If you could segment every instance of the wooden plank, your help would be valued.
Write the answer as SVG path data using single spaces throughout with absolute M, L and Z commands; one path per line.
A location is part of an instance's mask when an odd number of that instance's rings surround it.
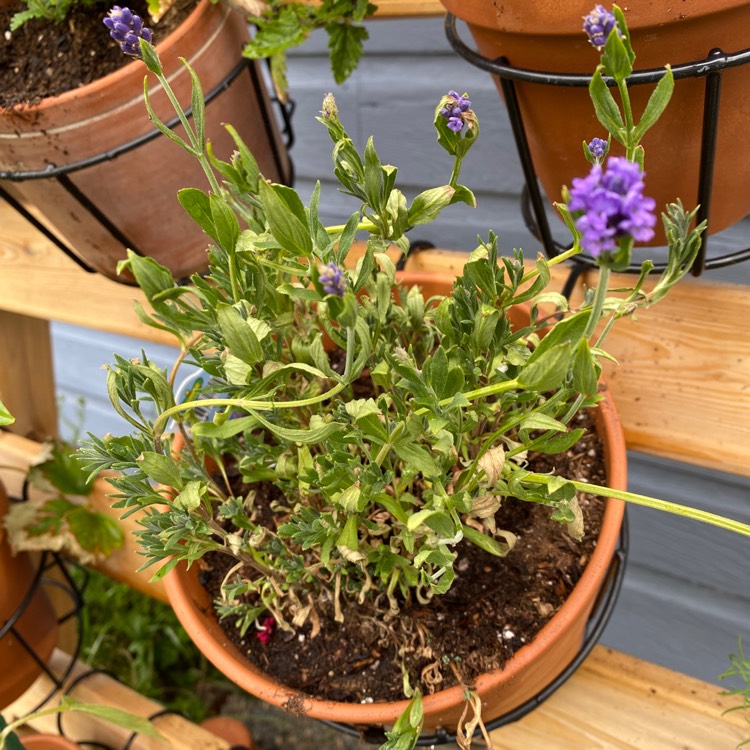
M 671 291 L 669 296 L 651 309 L 640 313 L 638 322 L 622 320 L 607 341 L 607 349 L 621 362 L 619 368 L 607 367 L 605 371 L 622 417 L 628 447 L 657 455 L 750 477 L 750 342 L 745 323 L 750 317 L 750 288 L 689 277 Z M 50 245 L 7 207 L 0 207 L 0 226 L 4 227 L 0 241 L 0 308 L 26 315 L 52 319 L 173 344 L 171 338 L 139 322 L 132 309 L 133 300 L 143 298 L 139 291 L 87 273 Z M 460 273 L 466 254 L 439 249 L 412 255 L 408 265 L 409 270 L 428 270 L 450 275 Z M 560 289 L 568 271 L 554 268 L 552 288 Z M 633 281 L 615 277 L 612 286 Z
M 0 309 L 34 317 L 65 322 L 164 343 L 173 344 L 172 338 L 140 322 L 134 312 L 134 300 L 145 300 L 139 289 L 114 282 L 96 274 L 88 273 L 48 241 L 27 222 L 7 205 L 0 203 Z
M 445 14 L 445 9 L 439 0 L 374 0 L 373 4 L 377 6 L 374 18 L 388 20 L 388 19 L 412 17 L 441 16 Z M 304 4 L 313 5 L 319 4 L 319 0 L 301 0 Z
M 385 19 L 410 17 L 443 16 L 446 10 L 438 0 L 374 0 L 374 4 L 378 7 L 374 17 Z
M 17 420 L 7 429 L 31 439 L 42 440 L 57 434 L 57 413 L 49 328 L 47 321 L 0 310 L 0 348 L 3 364 L 0 368 L 0 393 L 4 403 Z
M 491 735 L 495 750 L 550 747 L 556 750 L 644 750 L 673 750 L 680 747 L 695 750 L 731 749 L 750 736 L 750 726 L 740 712 L 723 713 L 738 703 L 737 699 L 722 695 L 719 687 L 657 666 L 598 645 L 578 671 L 538 709 L 517 722 L 494 731 Z
M 79 701 L 114 707 L 138 716 L 147 718 L 164 710 L 162 705 L 143 696 L 107 675 L 100 673 L 91 673 L 88 666 L 77 660 L 66 685 L 88 672 L 88 676 L 81 680 L 70 692 L 71 697 Z M 154 726 L 161 735 L 160 739 L 138 735 L 128 747 L 137 750 L 229 750 L 229 743 L 177 714 L 166 714 L 153 720 Z M 63 727 L 67 737 L 101 743 L 106 747 L 123 747 L 131 732 L 89 714 L 70 712 L 63 715 Z M 4 718 L 9 721 L 24 716 L 54 690 L 54 683 L 45 675 L 41 675 L 25 694 L 3 711 Z M 49 715 L 30 722 L 30 726 L 38 732 L 57 734 L 57 716 Z M 54 674 L 62 674 L 70 662 L 71 656 L 56 648 L 49 662 Z M 56 693 L 46 705 L 53 706 L 60 693 Z

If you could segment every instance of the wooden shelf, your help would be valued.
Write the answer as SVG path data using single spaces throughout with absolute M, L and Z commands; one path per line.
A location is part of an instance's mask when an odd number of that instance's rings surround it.
M 71 697 L 82 702 L 111 706 L 145 718 L 153 716 L 165 709 L 162 705 L 143 696 L 103 673 L 91 673 L 89 666 L 77 661 L 65 686 L 89 672 L 70 692 Z M 161 735 L 160 739 L 138 735 L 129 747 L 135 750 L 230 750 L 229 743 L 179 715 L 169 713 L 154 719 L 153 725 Z M 72 712 L 64 714 L 63 725 L 67 737 L 101 743 L 105 747 L 122 748 L 132 732 L 88 714 Z M 47 675 L 41 675 L 23 695 L 3 711 L 4 719 L 11 721 L 26 715 L 54 691 L 54 685 Z M 29 726 L 39 733 L 58 734 L 56 714 L 35 719 Z M 72 657 L 56 648 L 48 663 L 54 675 L 63 674 Z M 60 696 L 57 692 L 44 706 L 53 706 Z
M 621 320 L 607 341 L 607 349 L 620 361 L 619 367 L 607 366 L 604 370 L 621 416 L 628 447 L 648 453 L 750 477 L 750 400 L 750 340 L 745 323 L 750 317 L 750 287 L 690 278 L 683 281 L 659 304 L 639 314 L 638 320 Z M 135 314 L 132 302 L 144 299 L 139 290 L 84 271 L 5 205 L 0 206 L 0 309 L 20 316 L 64 322 L 142 338 L 161 343 L 173 343 L 171 337 L 142 323 Z M 38 346 L 38 326 L 25 335 L 29 376 L 18 377 L 6 368 L 0 368 L 0 391 L 19 416 L 27 407 L 19 408 L 14 402 L 27 403 L 29 377 L 41 380 L 36 394 L 50 393 L 42 365 L 27 353 Z M 453 276 L 461 271 L 466 254 L 442 249 L 415 254 L 408 264 L 410 270 L 429 270 Z M 0 344 L 7 353 L 25 337 L 15 317 L 13 325 L 0 326 Z M 560 290 L 567 272 L 556 268 L 553 275 L 553 287 Z M 593 272 L 583 282 L 596 283 Z M 614 277 L 613 287 L 625 281 Z
M 750 726 L 740 712 L 724 713 L 737 704 L 737 699 L 722 695 L 719 687 L 650 664 L 598 645 L 585 662 L 565 684 L 538 708 L 517 722 L 493 731 L 491 735 L 495 750 L 519 750 L 529 748 L 547 748 L 553 750 L 671 750 L 682 748 L 693 750 L 731 750 L 750 735 Z M 166 742 L 139 736 L 133 746 L 134 750 L 196 750 L 227 750 L 227 743 L 179 716 L 165 715 L 154 722 Z M 161 707 L 103 674 L 91 674 L 71 692 L 79 700 L 116 706 L 140 716 L 152 716 Z M 64 717 L 65 732 L 72 737 L 84 737 L 120 748 L 129 733 L 88 715 L 70 713 Z M 22 715 L 35 705 L 52 687 L 48 678 L 43 676 L 5 712 L 7 718 Z M 31 724 L 35 730 L 56 733 L 55 717 L 46 717 Z M 68 656 L 57 650 L 52 659 L 53 670 L 68 663 Z M 86 673 L 87 667 L 79 662 L 73 671 L 73 677 Z

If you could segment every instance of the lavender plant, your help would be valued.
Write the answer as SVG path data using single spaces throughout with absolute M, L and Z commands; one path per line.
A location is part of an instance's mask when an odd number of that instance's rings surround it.
M 146 84 L 146 106 L 156 127 L 202 164 L 211 191 L 185 187 L 177 198 L 209 238 L 210 273 L 181 286 L 155 261 L 130 253 L 120 266 L 133 274 L 153 309 L 137 309 L 144 322 L 172 334 L 182 350 L 177 361 L 204 374 L 186 399 L 175 389 L 176 371 L 163 372 L 144 354 L 137 362 L 117 357 L 107 372 L 112 407 L 136 430 L 130 435 L 93 437 L 80 456 L 90 471 L 114 470 L 115 505 L 127 513 L 145 509 L 139 541 L 148 564 L 163 562 L 155 577 L 217 551 L 232 558 L 238 568 L 225 579 L 217 613 L 234 617 L 242 631 L 271 621 L 284 632 L 314 621 L 326 600 L 342 618 L 344 598 L 368 602 L 381 617 L 395 622 L 406 600 L 427 602 L 446 593 L 454 583 L 454 565 L 460 545 L 475 545 L 496 556 L 512 554 L 515 536 L 495 523 L 495 513 L 507 496 L 545 505 L 570 534 L 581 536 L 578 492 L 628 500 L 750 534 L 749 526 L 651 498 L 528 469 L 525 458 L 530 450 L 555 455 L 575 445 L 583 431 L 570 425 L 580 408 L 595 407 L 604 341 L 615 321 L 657 301 L 687 272 L 699 248 L 701 230 L 678 202 L 667 207 L 662 219 L 670 247 L 670 260 L 654 285 L 644 289 L 649 260 L 630 289 L 608 290 L 608 273 L 628 262 L 636 240 L 649 239 L 655 225 L 654 204 L 645 194 L 641 136 L 668 103 L 669 70 L 638 123 L 632 119 L 624 82 L 634 57 L 622 14 L 616 8 L 612 20 L 598 11 L 595 28 L 610 28 L 590 93 L 601 122 L 626 148 L 625 156 L 606 159 L 609 142 L 596 138 L 583 148 L 592 165 L 589 176 L 576 181 L 559 207 L 575 239 L 570 251 L 526 266 L 521 253 L 499 258 L 495 234 L 479 241 L 448 295 L 425 300 L 418 289 L 401 287 L 388 248 L 409 252 L 408 230 L 431 221 L 453 204 L 475 205 L 473 193 L 459 182 L 462 161 L 480 132 L 468 95 L 451 91 L 438 102 L 433 118 L 437 141 L 453 163 L 447 181 L 410 199 L 397 187 L 397 169 L 381 162 L 371 138 L 360 154 L 342 124 L 333 96 L 326 97 L 319 120 L 333 141 L 333 168 L 342 190 L 361 204 L 341 225 L 326 226 L 320 221 L 321 189 L 317 184 L 307 204 L 292 188 L 267 182 L 240 136 L 229 126 L 237 151 L 223 162 L 205 141 L 203 99 L 198 79 L 193 75 L 192 123 L 175 100 L 155 52 L 141 30 L 139 46 L 144 63 L 170 96 L 186 134 L 173 133 L 152 111 Z M 551 267 L 583 251 L 598 257 L 601 281 L 576 307 L 547 289 Z M 412 748 L 421 728 L 420 688 L 383 747 Z M 513 329 L 509 310 L 523 303 L 530 307 L 529 325 Z M 622 111 L 605 86 L 602 72 L 623 83 Z M 362 257 L 351 257 L 356 236 L 366 235 Z M 277 516 L 278 526 L 261 521 L 266 512 Z M 173 488 L 166 497 L 158 484 Z

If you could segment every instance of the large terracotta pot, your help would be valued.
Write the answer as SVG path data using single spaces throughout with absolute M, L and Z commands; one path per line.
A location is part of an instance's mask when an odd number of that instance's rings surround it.
M 503 56 L 514 67 L 557 73 L 592 73 L 598 62 L 598 54 L 582 32 L 582 18 L 594 8 L 595 0 L 503 0 L 440 0 L 449 12 L 467 22 L 479 52 L 491 61 Z M 716 47 L 728 54 L 749 48 L 750 4 L 742 0 L 682 0 L 673 4 L 648 0 L 621 4 L 628 23 L 636 56 L 637 71 L 702 60 Z M 560 200 L 561 185 L 571 185 L 572 178 L 588 172 L 581 145 L 582 141 L 607 135 L 594 114 L 587 89 L 525 83 L 517 83 L 518 98 L 534 164 L 544 190 L 551 201 Z M 687 208 L 696 206 L 704 90 L 704 79 L 689 78 L 677 81 L 672 101 L 657 125 L 645 135 L 647 194 L 655 198 L 658 209 L 680 197 Z M 726 228 L 750 212 L 750 150 L 737 147 L 746 140 L 747 119 L 750 114 L 750 65 L 728 69 L 723 76 L 714 179 L 709 228 L 712 233 Z M 640 115 L 654 86 L 640 85 L 630 88 L 635 117 Z M 653 244 L 663 244 L 661 228 Z
M 29 555 L 24 552 L 12 556 L 2 521 L 8 509 L 8 499 L 4 488 L 0 482 L 0 711 L 21 695 L 31 684 L 41 671 L 39 665 L 19 639 L 26 643 L 43 662 L 49 658 L 57 640 L 58 622 L 51 604 L 44 590 L 38 586 L 31 597 L 26 600 L 34 584 L 36 570 Z
M 124 258 L 126 247 L 159 260 L 179 278 L 206 267 L 207 240 L 177 202 L 177 190 L 188 185 L 207 189 L 207 180 L 196 160 L 159 133 L 154 139 L 122 155 L 70 173 L 60 179 L 0 180 L 0 187 L 28 209 L 42 224 L 94 269 L 115 279 L 116 262 Z M 42 170 L 49 166 L 62 167 L 113 152 L 131 140 L 154 132 L 143 102 L 143 80 L 147 73 L 142 61 L 136 61 L 89 84 L 33 105 L 0 110 L 0 174 Z M 201 0 L 186 21 L 164 40 L 154 39 L 165 71 L 182 105 L 190 104 L 190 77 L 177 58 L 184 57 L 197 70 L 206 94 L 220 85 L 241 62 L 241 49 L 249 34 L 243 16 L 225 5 Z M 249 145 L 266 177 L 280 183 L 290 180 L 289 161 L 255 63 L 250 63 L 207 105 L 206 130 L 217 156 L 226 160 L 236 147 L 222 125 L 231 122 Z M 176 117 L 162 88 L 155 89 L 156 79 L 149 73 L 153 108 L 165 122 Z M 92 203 L 100 218 L 88 211 L 78 196 Z
M 502 716 L 536 695 L 559 675 L 575 657 L 583 642 L 587 621 L 605 581 L 618 541 L 624 510 L 623 502 L 609 499 L 607 503 L 601 532 L 590 560 L 581 578 L 564 604 L 531 643 L 521 648 L 502 669 L 480 676 L 476 682 L 476 690 L 481 697 L 484 721 Z M 181 563 L 164 580 L 170 603 L 187 633 L 208 659 L 221 671 L 243 689 L 276 706 L 315 718 L 360 725 L 391 725 L 407 706 L 407 701 L 367 704 L 345 703 L 319 699 L 282 685 L 250 663 L 227 637 L 214 615 L 211 598 L 199 582 L 197 565 L 188 570 Z M 608 486 L 619 489 L 626 489 L 626 455 L 622 428 L 608 390 L 602 385 L 603 400 L 597 410 L 597 429 L 604 442 Z M 425 732 L 440 727 L 455 729 L 465 706 L 464 689 L 458 686 L 424 697 Z M 449 292 L 452 277 L 405 272 L 400 278 L 407 284 L 421 286 L 425 297 Z M 528 314 L 518 311 L 518 325 L 528 321 Z

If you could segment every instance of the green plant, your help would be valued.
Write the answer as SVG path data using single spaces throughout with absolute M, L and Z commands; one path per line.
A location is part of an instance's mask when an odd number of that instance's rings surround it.
M 244 55 L 251 58 L 268 58 L 272 77 L 278 95 L 283 101 L 287 99 L 286 56 L 287 50 L 304 42 L 315 29 L 324 28 L 328 35 L 328 44 L 332 72 L 336 83 L 343 83 L 357 66 L 363 51 L 363 43 L 368 39 L 368 33 L 362 22 L 375 12 L 376 6 L 366 0 L 322 0 L 318 3 L 302 2 L 289 2 L 285 0 L 252 1 L 239 4 L 247 10 L 249 19 L 257 29 L 252 41 L 245 46 Z
M 237 689 L 211 666 L 186 635 L 169 606 L 93 570 L 87 571 L 85 605 L 82 611 L 82 628 L 81 659 L 94 668 L 105 669 L 117 679 L 143 695 L 153 699 L 199 723 L 218 708 L 217 703 Z M 81 572 L 73 569 L 71 574 L 77 579 L 83 578 Z
M 83 563 L 90 563 L 108 556 L 123 544 L 124 534 L 119 524 L 107 514 L 97 511 L 92 502 L 93 482 L 74 457 L 76 446 L 55 438 L 43 446 L 40 456 L 28 470 L 28 497 L 22 502 L 14 503 L 2 521 L 8 532 L 14 550 L 48 550 L 66 553 Z
M 22 745 L 13 731 L 34 720 L 45 716 L 69 712 L 79 712 L 86 713 L 138 733 L 157 738 L 161 737 L 149 720 L 116 708 L 99 704 L 78 701 L 69 696 L 62 696 L 55 705 L 42 708 L 7 723 L 0 715 L 0 750 L 23 750 Z
M 737 653 L 730 655 L 730 667 L 720 675 L 719 679 L 728 681 L 733 680 L 738 686 L 727 690 L 722 694 L 736 696 L 741 699 L 741 703 L 727 711 L 744 711 L 746 719 L 750 725 L 750 659 L 743 652 L 741 637 L 737 646 Z M 750 744 L 750 736 L 745 740 L 736 747 L 743 747 Z
M 582 434 L 568 425 L 581 408 L 596 406 L 603 342 L 615 321 L 657 301 L 688 271 L 699 247 L 701 230 L 679 202 L 669 205 L 662 217 L 670 245 L 670 262 L 648 292 L 643 283 L 653 264 L 647 260 L 631 288 L 609 290 L 609 273 L 628 263 L 636 240 L 650 239 L 656 220 L 653 201 L 644 194 L 642 136 L 668 103 L 671 77 L 667 71 L 644 115 L 636 123 L 623 85 L 621 109 L 602 82 L 602 73 L 624 82 L 634 58 L 621 11 L 616 9 L 591 91 L 597 113 L 610 136 L 625 141 L 627 157 L 606 159 L 607 144 L 598 138 L 583 149 L 592 166 L 588 176 L 574 182 L 560 209 L 575 239 L 570 251 L 527 267 L 520 252 L 500 259 L 494 233 L 479 242 L 448 296 L 425 300 L 419 290 L 401 287 L 387 251 L 392 244 L 407 254 L 409 229 L 433 220 L 453 203 L 475 204 L 473 193 L 459 182 L 462 161 L 480 133 L 468 96 L 451 90 L 438 104 L 433 117 L 437 141 L 453 162 L 447 182 L 409 199 L 396 187 L 397 168 L 382 163 L 371 139 L 360 154 L 342 124 L 332 96 L 324 99 L 320 120 L 333 141 L 334 171 L 343 192 L 355 197 L 361 206 L 340 226 L 324 226 L 319 219 L 320 185 L 307 203 L 291 188 L 266 182 L 239 135 L 229 126 L 238 148 L 229 161 L 220 160 L 205 142 L 203 96 L 195 76 L 191 124 L 171 91 L 152 45 L 139 41 L 144 62 L 170 96 L 186 133 L 183 138 L 165 126 L 152 111 L 146 86 L 146 106 L 156 127 L 202 164 L 211 192 L 186 187 L 178 200 L 210 239 L 210 272 L 179 286 L 165 267 L 131 253 L 124 263 L 145 293 L 153 312 L 138 311 L 146 323 L 172 333 L 182 349 L 178 361 L 205 374 L 183 401 L 175 388 L 176 367 L 167 374 L 144 355 L 135 362 L 117 356 L 107 375 L 112 407 L 136 429 L 133 435 L 94 437 L 80 455 L 90 471 L 114 470 L 115 506 L 128 512 L 144 511 L 139 539 L 147 564 L 163 562 L 155 576 L 218 551 L 234 559 L 216 606 L 221 617 L 233 617 L 241 631 L 257 627 L 264 638 L 269 617 L 286 634 L 315 619 L 326 601 L 341 619 L 344 598 L 370 604 L 374 619 L 396 621 L 405 599 L 427 603 L 451 589 L 458 545 L 475 545 L 497 557 L 511 553 L 516 537 L 495 523 L 495 513 L 508 496 L 543 505 L 574 537 L 583 534 L 578 492 L 625 499 L 750 534 L 749 526 L 682 506 L 565 477 L 531 472 L 525 462 L 528 451 L 555 454 L 573 447 Z M 547 288 L 551 268 L 584 250 L 598 258 L 601 282 L 575 307 Z M 384 747 L 411 748 L 421 727 L 420 687 L 411 688 L 404 674 L 405 691 L 413 700 Z M 509 311 L 521 303 L 530 306 L 530 325 L 513 329 Z M 358 232 L 367 234 L 364 255 L 356 261 L 348 257 Z M 131 49 L 133 31 L 118 40 Z M 478 701 L 467 686 L 467 699 L 476 710 Z

